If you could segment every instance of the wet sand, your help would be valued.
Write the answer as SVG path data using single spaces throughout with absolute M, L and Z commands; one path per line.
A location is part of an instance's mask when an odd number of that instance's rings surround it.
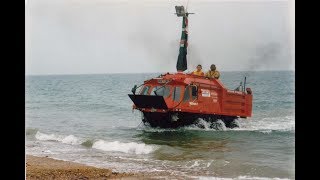
M 112 170 L 99 168 L 94 167 L 72 162 L 52 159 L 47 157 L 39 157 L 28 155 L 26 155 L 26 179 L 30 180 L 37 179 L 79 179 L 83 180 L 90 179 L 145 179 L 153 179 L 148 175 L 136 173 L 122 173 L 112 172 Z

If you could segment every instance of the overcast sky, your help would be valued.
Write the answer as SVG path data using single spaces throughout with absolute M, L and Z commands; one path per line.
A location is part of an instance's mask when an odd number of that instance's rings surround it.
M 175 5 L 186 5 L 188 0 L 40 0 L 27 0 L 26 5 L 26 74 L 82 74 L 160 72 L 176 72 L 176 63 L 178 55 L 181 32 L 181 19 L 175 15 Z M 294 60 L 295 46 L 294 1 L 249 0 L 189 0 L 188 11 L 196 13 L 189 16 L 188 72 L 194 70 L 197 64 L 202 64 L 205 71 L 209 69 L 210 64 L 215 63 L 219 71 L 272 70 L 295 70 Z

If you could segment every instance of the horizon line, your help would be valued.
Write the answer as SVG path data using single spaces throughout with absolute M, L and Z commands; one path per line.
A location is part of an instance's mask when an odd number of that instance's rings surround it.
M 102 73 L 79 73 L 61 74 L 25 74 L 25 76 L 44 76 L 67 75 L 100 75 L 117 74 L 155 74 L 172 73 L 177 73 L 175 72 L 170 72 L 166 71 L 168 72 L 114 72 L 110 73 L 106 72 Z M 234 71 L 230 70 L 220 71 L 221 72 L 269 72 L 286 71 L 290 71 L 295 72 L 295 70 L 291 70 L 287 69 L 289 70 L 256 70 L 238 70 Z M 184 72 L 187 73 L 191 73 L 191 71 L 189 72 Z

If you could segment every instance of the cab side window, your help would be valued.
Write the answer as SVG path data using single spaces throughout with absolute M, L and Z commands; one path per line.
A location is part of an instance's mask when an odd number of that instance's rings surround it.
M 175 87 L 173 92 L 173 96 L 172 97 L 174 101 L 178 102 L 180 100 L 181 88 L 182 87 Z
M 185 102 L 190 100 L 190 86 L 187 86 L 185 89 L 183 100 Z

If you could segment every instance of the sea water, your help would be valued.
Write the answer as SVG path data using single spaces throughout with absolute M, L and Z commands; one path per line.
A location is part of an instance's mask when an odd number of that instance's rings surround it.
M 132 102 L 127 94 L 131 94 L 131 89 L 135 84 L 140 85 L 143 81 L 153 77 L 157 77 L 161 73 L 147 74 L 108 74 L 86 75 L 50 75 L 26 76 L 25 106 L 26 110 L 26 154 L 38 156 L 47 156 L 52 158 L 77 162 L 98 167 L 109 168 L 119 172 L 140 172 L 149 173 L 159 177 L 178 177 L 192 179 L 295 179 L 295 75 L 294 71 L 267 71 L 263 72 L 221 72 L 221 81 L 229 89 L 235 89 L 246 75 L 247 79 L 246 87 L 250 87 L 253 92 L 253 117 L 246 119 L 239 119 L 240 128 L 217 130 L 211 129 L 203 122 L 205 129 L 201 129 L 194 125 L 176 129 L 163 129 L 144 126 L 141 122 L 141 112 L 132 110 Z

